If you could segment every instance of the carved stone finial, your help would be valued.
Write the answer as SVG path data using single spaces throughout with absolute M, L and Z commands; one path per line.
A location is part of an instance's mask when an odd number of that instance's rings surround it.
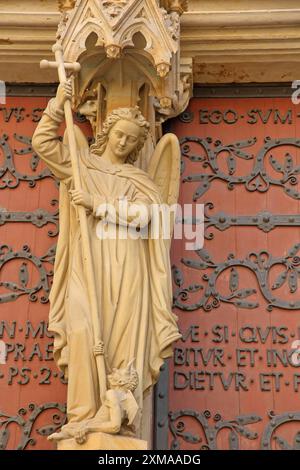
M 156 68 L 157 72 L 158 75 L 162 78 L 166 77 L 168 74 L 170 70 L 170 65 L 167 63 L 161 62 L 163 63 L 158 64 Z
M 172 100 L 168 97 L 164 97 L 160 99 L 159 103 L 161 107 L 162 108 L 167 109 L 165 108 L 170 108 L 172 105 Z
M 162 0 L 161 2 L 161 6 L 167 10 L 169 12 L 175 12 L 181 15 L 188 9 L 188 0 Z
M 76 0 L 58 0 L 59 8 L 59 9 L 62 13 L 68 10 L 70 10 L 74 8 L 75 6 Z
M 120 46 L 111 44 L 113 45 L 110 45 L 106 46 L 105 50 L 106 52 L 107 58 L 112 59 L 116 59 L 121 57 L 121 52 L 122 50 Z

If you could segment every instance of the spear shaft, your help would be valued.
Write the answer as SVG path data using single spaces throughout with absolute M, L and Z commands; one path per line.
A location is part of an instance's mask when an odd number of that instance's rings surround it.
M 103 346 L 100 318 L 98 314 L 97 294 L 93 263 L 86 211 L 84 207 L 80 205 L 78 208 L 78 213 L 80 226 L 82 246 L 83 265 L 85 270 L 85 276 L 93 328 L 94 352 L 96 360 L 101 401 L 103 402 L 104 396 L 107 388 L 106 381 L 106 373 Z M 64 104 L 65 119 L 68 138 L 73 176 L 74 188 L 77 190 L 82 190 L 77 145 L 74 127 L 72 108 L 70 99 L 67 99 Z M 62 84 L 67 81 L 66 69 L 77 73 L 80 69 L 80 63 L 64 63 L 63 50 L 61 44 L 56 43 L 52 49 L 55 55 L 56 62 L 41 61 L 41 67 L 44 68 L 48 67 L 57 68 L 58 72 L 59 82 Z

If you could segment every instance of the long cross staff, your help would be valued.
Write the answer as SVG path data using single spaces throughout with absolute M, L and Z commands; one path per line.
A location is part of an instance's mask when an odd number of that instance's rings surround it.
M 94 342 L 94 352 L 96 360 L 100 393 L 102 403 L 106 390 L 106 373 L 104 355 L 104 346 L 101 337 L 101 326 L 100 319 L 98 315 L 98 310 L 94 272 L 87 221 L 86 212 L 84 206 L 79 206 L 78 211 L 82 241 L 82 246 L 83 264 L 85 267 L 86 281 L 92 318 Z M 64 104 L 65 119 L 69 144 L 72 169 L 74 185 L 76 190 L 81 190 L 81 182 L 79 164 L 76 139 L 75 134 L 71 102 L 68 98 Z M 58 72 L 59 80 L 62 85 L 67 80 L 66 69 L 77 73 L 80 69 L 80 63 L 64 63 L 63 50 L 61 45 L 57 43 L 51 48 L 55 55 L 56 62 L 49 62 L 43 59 L 40 64 L 41 68 L 57 68 Z

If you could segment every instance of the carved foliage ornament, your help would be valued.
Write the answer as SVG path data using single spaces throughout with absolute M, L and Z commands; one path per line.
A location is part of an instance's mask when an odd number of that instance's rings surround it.
M 131 0 L 102 0 L 101 2 L 103 6 L 105 11 L 108 15 L 110 18 L 114 19 L 120 16 L 123 10 L 127 5 L 131 3 Z
M 76 3 L 76 0 L 58 0 L 58 6 L 60 11 L 63 12 L 68 10 L 73 9 Z
M 187 11 L 188 7 L 188 0 L 161 0 L 161 6 L 167 10 L 169 12 L 175 12 L 179 14 L 180 15 Z
M 110 16 L 114 17 L 119 15 L 122 11 L 123 8 L 129 4 L 131 0 L 100 0 L 104 8 L 106 8 Z M 160 2 L 161 6 L 169 12 L 176 12 L 180 15 L 185 11 L 187 11 L 188 7 L 188 0 L 161 0 Z M 76 3 L 76 0 L 58 0 L 58 5 L 61 12 L 73 9 Z

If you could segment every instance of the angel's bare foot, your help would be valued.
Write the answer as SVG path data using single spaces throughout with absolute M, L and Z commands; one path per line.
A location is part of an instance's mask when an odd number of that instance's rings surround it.
M 87 439 L 87 432 L 88 432 L 86 428 L 81 428 L 83 429 L 79 429 L 75 434 L 75 439 L 78 444 L 83 444 Z

